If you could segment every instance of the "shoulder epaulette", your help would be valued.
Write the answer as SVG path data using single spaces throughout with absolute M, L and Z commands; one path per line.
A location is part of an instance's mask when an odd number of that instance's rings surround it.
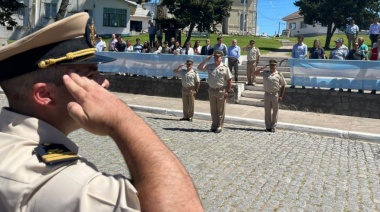
M 77 160 L 80 157 L 75 153 L 70 151 L 68 148 L 61 144 L 39 144 L 34 150 L 34 154 L 36 154 L 40 160 L 46 164 L 54 164 L 69 161 Z

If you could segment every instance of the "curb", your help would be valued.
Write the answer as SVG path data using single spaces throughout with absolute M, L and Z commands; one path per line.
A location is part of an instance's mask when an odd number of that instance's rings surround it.
M 291 131 L 296 131 L 309 133 L 323 135 L 333 137 L 343 138 L 353 140 L 363 140 L 374 143 L 380 144 L 380 134 L 375 134 L 358 132 L 319 127 L 312 126 L 287 123 L 278 122 L 277 127 L 279 129 Z M 138 105 L 128 105 L 135 111 L 151 113 L 178 117 L 182 117 L 182 111 L 163 108 L 142 106 Z M 248 126 L 262 126 L 264 129 L 264 122 L 263 120 L 243 118 L 230 116 L 225 116 L 225 123 Z M 207 113 L 194 113 L 194 119 L 204 120 L 211 121 L 211 115 Z

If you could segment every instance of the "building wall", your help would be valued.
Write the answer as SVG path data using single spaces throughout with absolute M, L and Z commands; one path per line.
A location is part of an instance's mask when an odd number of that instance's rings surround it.
M 96 31 L 98 35 L 104 35 L 117 34 L 128 35 L 130 32 L 130 18 L 131 10 L 130 5 L 123 0 L 70 0 L 67 9 L 66 17 L 70 16 L 76 13 L 86 11 L 91 15 L 95 22 Z M 56 8 L 55 13 L 58 12 L 61 2 L 61 0 L 25 0 L 24 3 L 27 6 L 24 11 L 14 15 L 19 25 L 8 31 L 6 27 L 0 27 L 0 38 L 2 37 L 15 40 L 25 36 L 36 30 L 37 30 L 51 23 L 55 22 L 55 15 L 51 17 L 46 17 L 46 4 L 56 4 Z M 127 27 L 107 27 L 103 26 L 103 7 L 122 9 L 127 9 Z
M 233 4 L 231 8 L 230 15 L 230 16 L 227 21 L 228 21 L 228 29 L 226 33 L 230 34 L 242 32 L 244 30 L 241 27 L 243 23 L 241 22 L 243 21 L 241 17 L 245 11 L 246 15 L 247 15 L 246 20 L 246 28 L 245 32 L 248 32 L 252 34 L 256 34 L 257 28 L 257 0 L 246 0 L 245 10 L 244 9 L 244 0 L 233 0 Z
M 309 25 L 303 24 L 303 20 L 304 21 L 302 17 L 299 18 L 286 21 L 286 29 L 290 29 L 291 34 L 292 36 L 305 35 L 310 35 L 325 34 L 327 31 L 327 27 L 321 25 L 321 24 Z M 295 27 L 296 28 L 292 29 L 291 28 L 291 25 L 294 25 L 295 23 Z

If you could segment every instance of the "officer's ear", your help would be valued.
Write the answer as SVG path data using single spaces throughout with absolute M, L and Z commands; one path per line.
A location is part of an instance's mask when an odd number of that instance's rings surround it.
M 51 94 L 51 85 L 49 85 L 46 83 L 37 83 L 35 84 L 34 84 L 32 89 L 33 91 L 33 99 L 35 103 L 41 106 L 48 106 L 52 104 L 54 102 L 52 97 Z

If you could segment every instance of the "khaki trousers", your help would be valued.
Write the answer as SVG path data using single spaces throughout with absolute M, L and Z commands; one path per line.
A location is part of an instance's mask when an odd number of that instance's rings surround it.
M 183 87 L 182 90 L 183 111 L 183 118 L 187 119 L 192 118 L 193 118 L 194 114 L 194 103 L 195 97 L 194 99 L 195 86 L 191 87 Z
M 211 130 L 212 129 L 216 129 L 220 127 L 223 128 L 224 124 L 225 112 L 226 101 L 225 94 L 225 87 L 217 88 L 213 88 L 209 87 L 208 91 L 209 95 L 210 105 L 210 109 L 212 120 Z
M 352 49 L 355 43 L 356 41 L 357 43 L 356 39 L 356 35 L 354 34 L 348 34 L 347 36 L 348 40 L 348 44 L 347 45 L 349 46 L 347 46 L 350 51 L 352 46 Z
M 254 72 L 256 69 L 256 65 L 257 67 L 256 61 L 247 61 L 247 76 L 248 84 L 251 84 L 256 81 L 256 74 L 255 76 Z
M 276 127 L 278 116 L 278 106 L 279 108 L 278 99 L 278 93 L 276 92 L 271 93 L 267 92 L 265 92 L 264 99 L 265 117 L 265 121 L 266 129 L 271 129 Z M 273 109 L 273 114 L 272 112 Z

